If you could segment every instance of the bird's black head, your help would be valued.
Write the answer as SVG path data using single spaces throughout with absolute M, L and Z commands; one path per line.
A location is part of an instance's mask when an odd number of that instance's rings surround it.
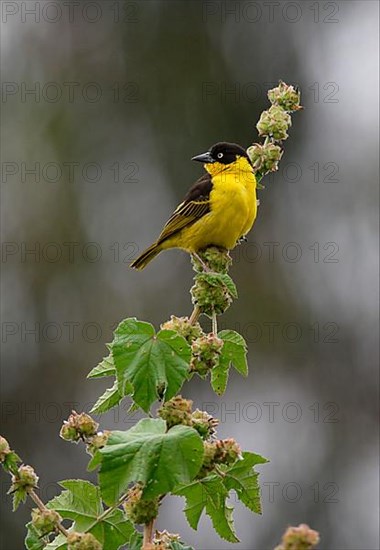
M 227 165 L 232 163 L 236 161 L 237 157 L 243 157 L 247 158 L 250 163 L 249 158 L 245 149 L 237 144 L 225 142 L 219 142 L 212 146 L 208 152 L 194 157 L 191 159 L 205 163 L 219 163 Z

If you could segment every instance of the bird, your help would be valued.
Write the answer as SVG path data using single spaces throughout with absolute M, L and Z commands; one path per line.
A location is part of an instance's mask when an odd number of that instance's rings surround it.
M 179 248 L 200 259 L 197 253 L 211 246 L 215 246 L 222 249 L 231 250 L 242 240 L 252 227 L 256 218 L 258 201 L 256 195 L 257 184 L 253 166 L 245 149 L 238 144 L 226 142 L 217 142 L 207 152 L 194 156 L 191 160 L 203 163 L 206 173 L 196 181 L 165 224 L 162 231 L 154 243 L 150 246 L 131 263 L 130 267 L 141 270 L 162 251 L 173 248 Z

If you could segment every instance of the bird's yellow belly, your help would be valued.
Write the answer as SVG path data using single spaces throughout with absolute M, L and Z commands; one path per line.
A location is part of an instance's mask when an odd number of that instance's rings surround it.
M 193 252 L 212 245 L 228 249 L 234 248 L 239 238 L 246 234 L 251 228 L 256 217 L 257 210 L 255 186 L 255 181 L 252 173 L 252 180 L 249 175 L 244 174 L 245 185 L 232 174 L 224 174 L 214 179 L 214 188 L 211 192 L 210 197 L 211 211 L 198 221 L 181 231 L 181 238 L 177 240 L 174 235 L 165 245 L 174 246 Z

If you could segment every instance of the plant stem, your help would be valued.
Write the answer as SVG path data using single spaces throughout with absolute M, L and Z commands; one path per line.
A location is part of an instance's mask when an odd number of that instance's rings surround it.
M 213 312 L 212 317 L 212 331 L 214 335 L 217 335 L 218 330 L 217 325 L 217 316 L 215 312 Z
M 28 489 L 28 494 L 37 506 L 40 511 L 43 512 L 47 511 L 48 509 L 33 489 Z M 67 537 L 69 533 L 68 532 L 63 526 L 60 522 L 57 525 L 57 529 L 66 537 Z
M 200 308 L 196 305 L 194 308 L 189 320 L 191 325 L 194 325 L 198 320 L 200 316 L 201 312 Z
M 112 512 L 116 509 L 126 500 L 128 495 L 124 494 L 114 505 L 107 509 L 103 511 L 103 513 L 99 516 L 97 518 L 86 530 L 87 533 L 90 530 L 96 525 L 102 521 Z
M 149 523 L 144 525 L 143 537 L 143 541 L 142 550 L 151 550 L 153 535 L 154 519 L 152 519 Z

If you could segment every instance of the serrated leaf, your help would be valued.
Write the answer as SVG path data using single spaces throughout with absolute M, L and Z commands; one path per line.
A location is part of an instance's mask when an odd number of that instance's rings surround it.
M 169 492 L 178 484 L 190 482 L 198 472 L 202 464 L 204 451 L 203 442 L 198 433 L 192 428 L 181 425 L 175 426 L 166 432 L 166 422 L 161 419 L 146 419 L 141 420 L 130 430 L 112 432 L 105 446 L 99 450 L 102 459 L 99 477 L 103 499 L 108 505 L 112 505 L 124 493 L 131 482 L 140 482 L 144 484 L 144 497 L 148 499 Z
M 236 493 L 239 500 L 253 512 L 256 513 L 261 514 L 261 503 L 260 488 L 258 484 L 258 478 L 259 474 L 253 470 L 253 467 L 258 464 L 263 464 L 269 461 L 263 457 L 249 452 L 243 452 L 243 460 L 238 461 L 231 467 L 224 471 L 223 483 L 227 490 L 229 491 L 233 489 Z
M 98 399 L 95 404 L 92 408 L 90 412 L 93 413 L 103 413 L 118 405 L 121 400 L 122 400 L 123 396 L 119 392 L 117 380 L 116 379 L 112 387 L 107 389 Z
M 234 529 L 232 515 L 233 509 L 226 504 L 226 500 L 228 497 L 228 492 L 219 477 L 212 475 L 185 486 L 181 487 L 175 491 L 175 494 L 185 497 L 186 501 L 185 515 L 190 525 L 195 530 L 204 509 L 211 519 L 214 528 L 220 537 L 230 542 L 239 542 Z
M 13 505 L 12 509 L 14 513 L 18 508 L 21 503 L 25 503 L 25 502 L 27 498 L 27 493 L 25 489 L 26 488 L 20 487 L 13 492 Z
M 246 358 L 247 352 L 247 347 L 244 339 L 238 332 L 231 330 L 223 330 L 218 335 L 224 342 L 220 357 L 219 364 L 225 367 L 232 365 L 241 375 L 248 376 L 248 367 Z
M 220 277 L 223 282 L 227 288 L 230 294 L 234 299 L 238 298 L 238 294 L 236 286 L 231 277 L 227 274 L 220 274 Z
M 218 366 L 213 367 L 211 371 L 211 385 L 213 389 L 217 395 L 222 395 L 225 391 L 227 385 L 229 373 L 229 364 L 226 368 L 226 365 L 219 362 Z
M 43 550 L 49 541 L 45 537 L 41 537 L 40 533 L 35 527 L 32 522 L 26 523 L 27 533 L 25 540 L 25 546 L 27 550 Z
M 119 387 L 123 387 L 126 381 L 133 385 L 133 400 L 147 413 L 152 405 L 157 399 L 169 399 L 177 393 L 186 379 L 188 374 L 191 351 L 190 347 L 184 338 L 174 331 L 162 330 L 156 334 L 152 325 L 132 318 L 124 321 L 116 328 L 114 340 L 111 345 L 114 362 L 117 372 Z
M 98 365 L 93 368 L 87 376 L 87 378 L 97 378 L 111 376 L 116 374 L 116 370 L 113 361 L 112 354 L 107 355 Z
M 99 522 L 98 518 L 103 512 L 103 508 L 99 488 L 87 481 L 79 480 L 65 480 L 59 484 L 66 490 L 49 502 L 47 507 L 55 510 L 60 514 L 63 519 L 69 519 L 74 521 L 73 528 L 75 531 L 92 533 L 101 544 L 108 550 L 117 550 L 121 545 L 126 543 L 129 539 L 134 530 L 132 524 L 126 520 L 122 511 L 118 509 L 112 511 Z

